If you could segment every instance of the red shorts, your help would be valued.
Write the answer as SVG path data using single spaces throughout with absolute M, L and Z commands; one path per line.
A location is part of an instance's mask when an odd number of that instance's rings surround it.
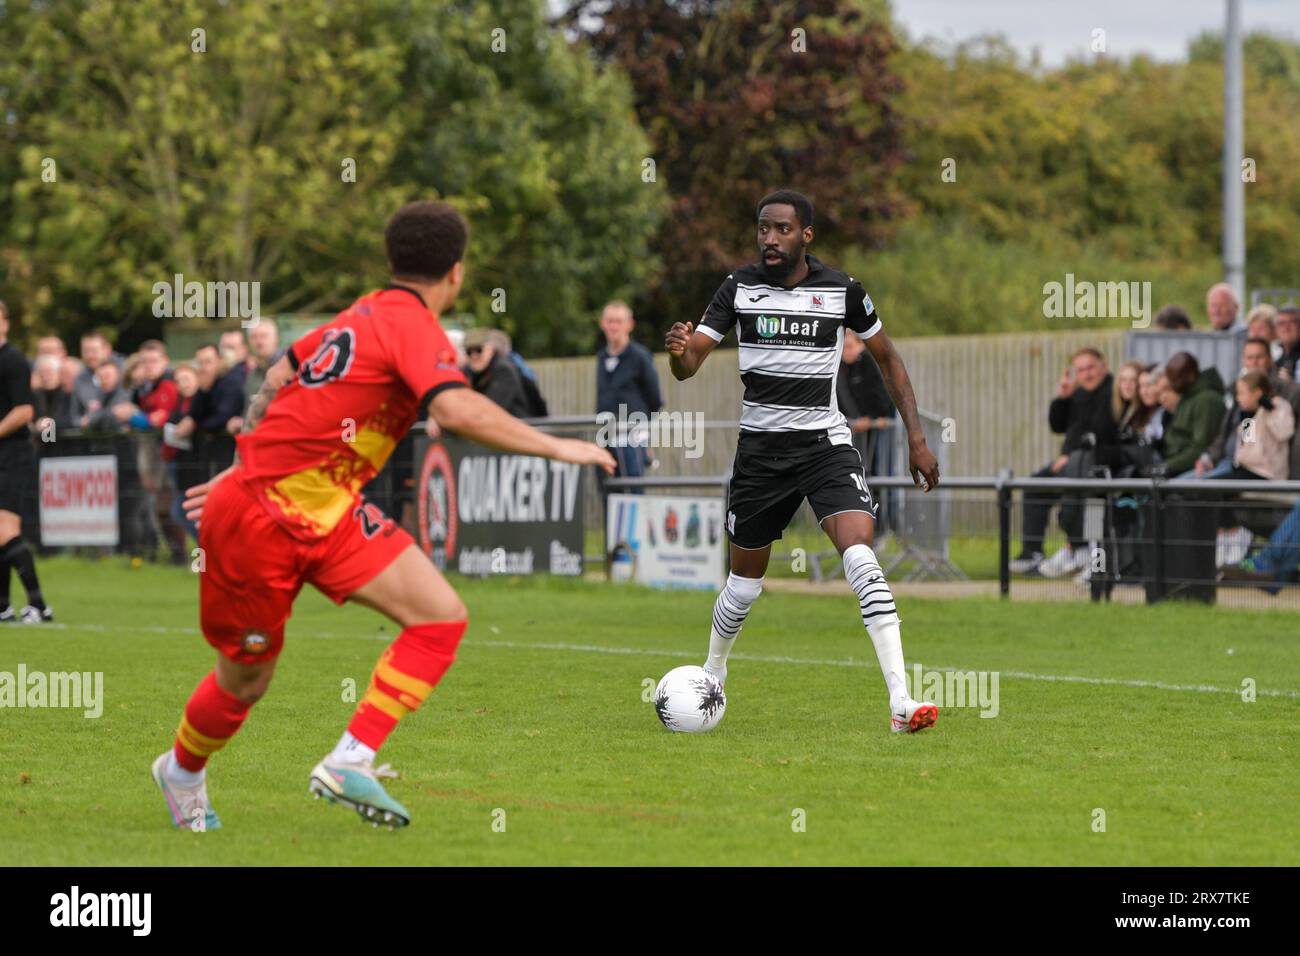
M 218 483 L 208 496 L 201 519 L 199 540 L 204 565 L 200 573 L 200 623 L 207 642 L 233 661 L 252 664 L 274 658 L 282 649 L 285 625 L 298 592 L 307 581 L 338 604 L 385 569 L 414 539 L 374 505 L 359 497 L 351 511 L 327 536 L 308 542 L 295 537 L 268 513 L 236 471 Z

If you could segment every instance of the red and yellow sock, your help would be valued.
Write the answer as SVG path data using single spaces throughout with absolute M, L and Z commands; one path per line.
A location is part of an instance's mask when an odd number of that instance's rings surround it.
M 198 685 L 186 706 L 174 746 L 176 761 L 185 770 L 197 772 L 203 769 L 210 755 L 224 747 L 239 729 L 253 704 L 243 701 L 217 685 L 215 671 L 209 673 Z
M 467 625 L 465 620 L 428 623 L 405 628 L 382 656 L 372 675 L 371 682 L 348 727 L 349 734 L 376 752 L 402 717 L 418 708 L 454 661 L 455 651 Z

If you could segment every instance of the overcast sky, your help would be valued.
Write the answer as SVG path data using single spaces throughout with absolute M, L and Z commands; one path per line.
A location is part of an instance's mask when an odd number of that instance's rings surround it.
M 1223 31 L 1226 7 L 1225 0 L 892 0 L 895 21 L 916 40 L 928 35 L 952 42 L 987 33 L 1002 33 L 1016 49 L 1027 56 L 1038 46 L 1045 66 L 1061 65 L 1070 54 L 1088 54 L 1093 28 L 1106 30 L 1107 53 L 1123 57 L 1142 51 L 1162 60 L 1185 59 L 1188 40 L 1207 29 Z M 1300 39 L 1300 0 L 1241 0 L 1244 31 L 1264 30 Z

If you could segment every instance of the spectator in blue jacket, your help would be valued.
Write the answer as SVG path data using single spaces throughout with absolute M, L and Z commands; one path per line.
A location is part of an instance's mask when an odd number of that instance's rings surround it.
M 632 311 L 625 302 L 614 300 L 604 306 L 599 325 L 606 338 L 606 345 L 597 352 L 597 413 L 612 415 L 616 423 L 620 423 L 637 411 L 647 416 L 660 410 L 663 405 L 659 380 L 650 350 L 630 339 L 635 324 Z M 611 448 L 618 464 L 618 475 L 622 477 L 636 477 L 644 474 L 647 456 L 641 436 L 616 433 L 618 443 Z

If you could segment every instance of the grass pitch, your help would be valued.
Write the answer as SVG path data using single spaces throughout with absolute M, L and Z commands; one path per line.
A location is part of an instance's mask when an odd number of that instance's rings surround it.
M 1005 604 L 994 600 L 900 601 L 908 663 L 999 673 L 998 715 L 983 719 L 978 708 L 944 708 L 936 729 L 912 736 L 889 734 L 884 686 L 853 598 L 765 593 L 731 657 L 726 718 L 710 735 L 673 735 L 661 727 L 643 689 L 673 666 L 703 660 L 713 596 L 558 580 L 458 581 L 472 620 L 456 664 L 423 709 L 401 724 L 380 756 L 402 772 L 389 788 L 413 813 L 412 827 L 393 833 L 364 826 L 351 811 L 310 800 L 306 775 L 345 727 L 371 668 L 395 629 L 370 611 L 333 605 L 308 587 L 300 599 L 275 681 L 235 741 L 209 764 L 209 792 L 225 828 L 205 835 L 174 831 L 148 768 L 169 744 L 184 702 L 214 656 L 197 631 L 197 579 L 183 570 L 56 558 L 40 566 L 58 625 L 0 630 L 0 671 L 103 671 L 105 704 L 98 720 L 64 709 L 0 709 L 0 864 L 6 865 L 917 864 L 921 865 L 1300 864 L 1300 817 L 1293 812 L 1300 785 L 1300 653 L 1294 615 L 1200 608 Z M 1257 681 L 1257 700 L 1244 703 L 1239 689 L 1247 678 Z

